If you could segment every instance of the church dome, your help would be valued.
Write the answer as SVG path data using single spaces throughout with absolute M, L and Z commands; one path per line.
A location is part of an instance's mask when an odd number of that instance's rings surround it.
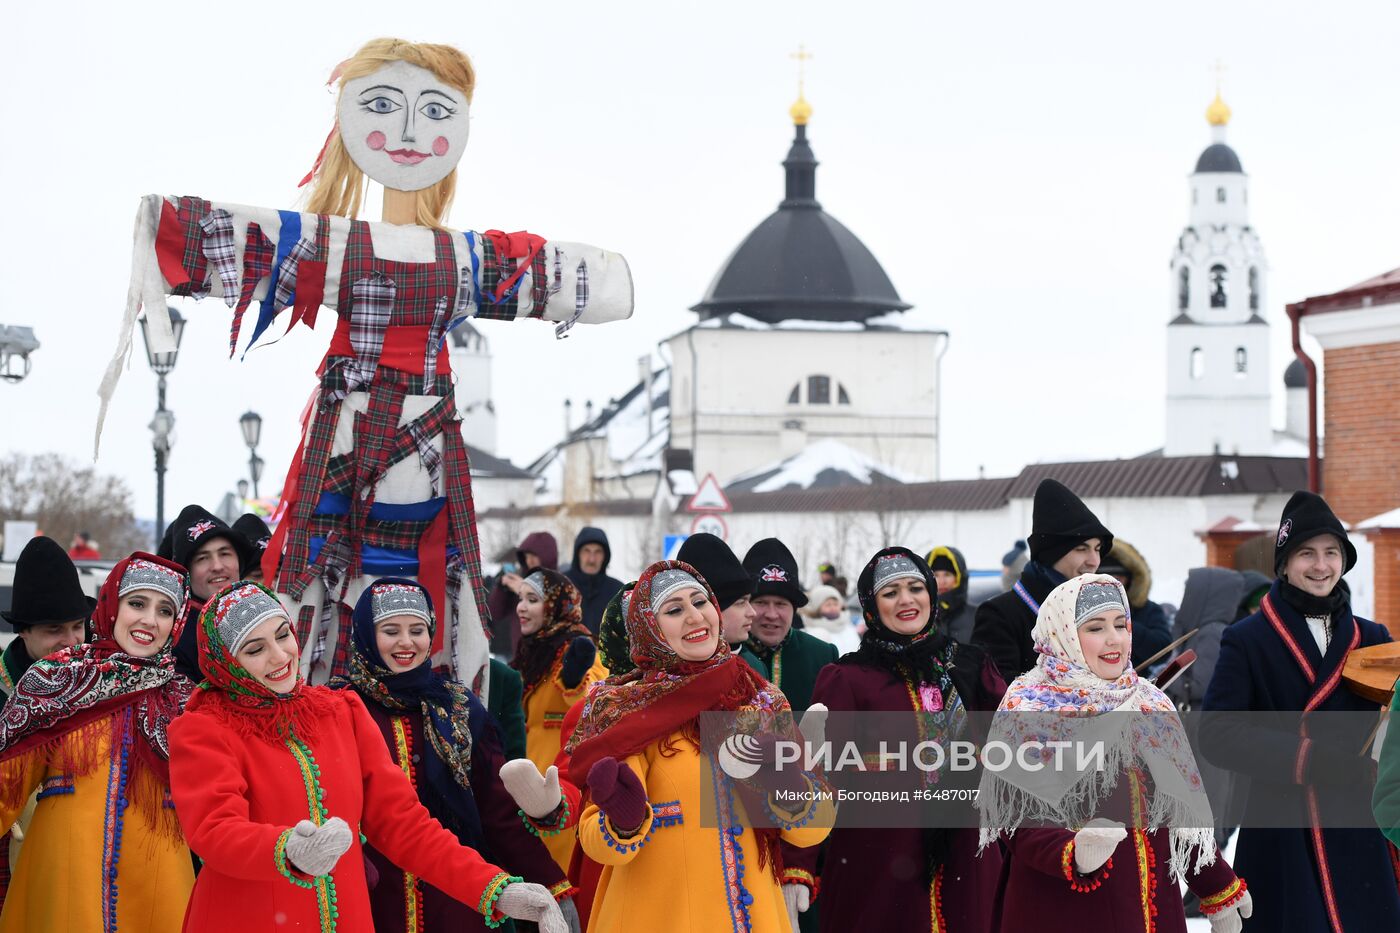
M 1287 389 L 1306 388 L 1307 384 L 1307 377 L 1306 368 L 1300 359 L 1295 357 L 1286 368 L 1284 375 L 1284 384 Z
M 1206 148 L 1200 156 L 1195 168 L 1195 173 L 1243 173 L 1242 165 L 1238 156 L 1231 147 L 1222 142 L 1216 142 Z
M 736 312 L 771 324 L 784 320 L 860 321 L 890 311 L 904 311 L 912 306 L 902 301 L 877 259 L 855 234 L 823 210 L 815 195 L 815 171 L 818 164 L 805 134 L 811 106 L 793 107 L 796 136 L 785 161 L 786 193 L 777 211 L 760 223 L 741 243 L 721 267 L 701 302 L 691 308 L 705 318 Z

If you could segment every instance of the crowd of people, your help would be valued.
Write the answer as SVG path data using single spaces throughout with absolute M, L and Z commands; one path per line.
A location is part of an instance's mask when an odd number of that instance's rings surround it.
M 490 585 L 492 659 L 479 693 L 434 669 L 430 657 L 438 617 L 429 590 L 411 578 L 381 577 L 358 592 L 350 618 L 348 674 L 312 687 L 286 606 L 261 581 L 271 534 L 254 515 L 230 526 L 196 504 L 181 510 L 156 554 L 134 553 L 114 565 L 95 600 L 84 595 L 71 556 L 51 538 L 33 538 L 19 559 L 7 621 L 17 633 L 0 659 L 0 830 L 0 931 L 271 930 L 430 932 L 496 928 L 584 931 L 840 931 L 868 927 L 962 933 L 1038 930 L 1182 933 L 1188 913 L 1207 916 L 1212 931 L 1400 931 L 1400 738 L 1384 742 L 1377 763 L 1353 737 L 1264 728 L 1246 714 L 1381 709 L 1340 684 L 1349 651 L 1391 640 L 1384 626 L 1353 616 L 1345 575 L 1357 561 L 1345 527 L 1317 494 L 1296 493 L 1280 517 L 1273 578 L 1221 568 L 1193 569 L 1174 613 L 1152 601 L 1148 563 L 1066 487 L 1049 479 L 1036 490 L 1031 533 L 1004 558 L 1006 592 L 974 604 L 967 560 L 954 543 L 879 549 L 851 584 L 828 562 L 809 589 L 788 545 L 768 537 L 738 556 L 722 539 L 701 533 L 627 583 L 608 575 L 612 554 L 603 529 L 583 528 L 562 571 L 556 539 L 543 530 L 527 535 Z M 1050 713 L 1073 729 L 1125 710 L 1150 716 L 1110 735 L 1107 774 L 1061 797 L 989 770 L 980 775 L 972 824 L 871 826 L 845 821 L 831 791 L 842 780 L 818 762 L 783 767 L 780 743 L 842 738 L 844 714 L 913 713 L 946 739 L 1026 741 L 1026 715 Z M 751 738 L 752 775 L 732 775 L 700 723 L 710 713 L 735 714 Z M 1203 824 L 1194 806 L 1200 792 L 1245 801 L 1234 859 L 1225 858 L 1226 828 Z M 1369 824 L 1333 829 L 1318 811 L 1326 787 L 1366 795 Z M 1198 658 L 1163 691 L 1150 675 L 1184 645 Z M 1308 813 L 1294 828 L 1263 828 L 1262 811 Z M 1198 727 L 1178 710 L 1217 712 Z

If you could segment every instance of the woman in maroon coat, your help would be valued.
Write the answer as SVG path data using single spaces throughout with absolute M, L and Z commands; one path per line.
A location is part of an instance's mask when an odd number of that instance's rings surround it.
M 833 714 L 828 731 L 835 748 L 844 742 L 843 711 L 925 713 L 948 740 L 962 736 L 969 726 L 967 710 L 995 710 L 1005 684 L 980 649 L 955 642 L 939 629 L 932 604 L 936 586 L 926 562 L 902 546 L 879 550 L 861 573 L 857 586 L 867 628 L 860 648 L 821 670 L 813 692 L 814 703 L 824 704 Z M 910 826 L 891 828 L 844 827 L 840 815 L 828 840 L 818 902 L 821 931 L 868 929 L 937 931 L 941 933 L 989 933 L 992 900 L 1001 866 L 1000 854 L 994 849 L 977 856 L 977 830 Z M 842 772 L 831 773 L 833 783 L 842 784 Z
M 363 590 L 352 615 L 353 641 L 347 679 L 331 686 L 352 688 L 360 696 L 383 737 L 394 763 L 409 777 L 428 812 L 463 843 L 509 871 L 551 889 L 574 933 L 580 928 L 571 895 L 575 889 L 539 838 L 554 827 L 525 819 L 498 776 L 505 759 L 497 732 L 484 705 L 466 688 L 433 671 L 429 660 L 435 619 L 431 597 L 421 585 L 409 579 L 381 578 Z M 484 916 L 399 866 L 371 844 L 364 851 L 378 878 L 370 893 L 376 933 L 463 933 L 486 930 Z
M 987 747 L 1000 742 L 1019 754 L 1011 767 L 984 770 L 978 799 L 986 852 L 1004 844 L 1009 861 L 997 897 L 1001 931 L 1035 930 L 1050 933 L 1109 930 L 1119 933 L 1186 933 L 1179 881 L 1196 893 L 1215 933 L 1237 933 L 1252 910 L 1252 898 L 1215 846 L 1209 806 L 1190 746 L 1173 704 L 1156 686 L 1138 677 L 1131 667 L 1131 624 L 1125 590 L 1113 577 L 1091 573 L 1058 585 L 1041 605 L 1033 635 L 1040 661 L 1010 685 L 992 725 Z M 1020 761 L 1019 752 L 1034 741 L 1042 750 L 1064 741 L 1063 768 L 1045 755 Z M 1077 746 L 1092 748 L 1100 742 L 1103 750 L 1098 766 L 1076 770 Z

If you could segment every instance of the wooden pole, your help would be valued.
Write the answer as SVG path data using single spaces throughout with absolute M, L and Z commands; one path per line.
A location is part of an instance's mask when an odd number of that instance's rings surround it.
M 383 222 L 399 225 L 415 225 L 417 221 L 417 192 L 385 188 L 383 197 L 382 218 Z

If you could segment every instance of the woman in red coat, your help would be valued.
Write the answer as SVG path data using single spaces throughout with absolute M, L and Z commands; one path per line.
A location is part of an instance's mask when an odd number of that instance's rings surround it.
M 984 771 L 977 804 L 982 811 L 982 842 L 991 852 L 1000 838 L 1010 857 L 997 897 L 1001 931 L 1033 930 L 1060 933 L 1093 929 L 1129 933 L 1185 933 L 1186 923 L 1178 883 L 1183 881 L 1199 897 L 1213 933 L 1237 933 L 1252 911 L 1252 897 L 1216 849 L 1209 806 L 1190 746 L 1173 704 L 1155 685 L 1138 677 L 1131 665 L 1131 625 L 1127 593 L 1114 577 L 1088 573 L 1057 586 L 1041 605 L 1033 632 L 1038 664 L 1011 683 L 993 722 L 989 739 L 1017 751 L 1017 766 Z M 1032 741 L 1046 749 L 1061 741 L 1067 749 L 1103 743 L 1097 766 L 1079 770 L 1050 763 L 1048 755 L 1021 761 L 1021 751 Z
M 542 931 L 560 933 L 568 929 L 548 889 L 511 876 L 486 861 L 431 818 L 404 774 L 391 760 L 379 731 L 356 692 L 304 685 L 299 672 L 299 651 L 285 611 L 269 589 L 243 580 L 220 591 L 199 616 L 200 668 L 206 679 L 170 728 L 172 793 L 189 845 L 204 862 L 185 916 L 185 931 L 243 933 L 260 930 L 372 933 L 373 925 L 361 843 L 366 840 L 395 864 L 478 911 L 493 928 L 506 917 L 540 922 Z

